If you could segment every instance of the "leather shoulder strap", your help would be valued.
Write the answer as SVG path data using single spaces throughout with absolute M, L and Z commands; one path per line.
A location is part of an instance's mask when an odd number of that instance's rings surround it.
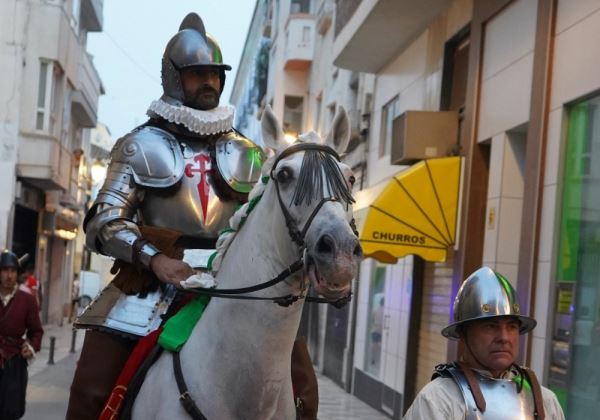
M 541 387 L 534 371 L 526 367 L 521 367 L 522 372 L 524 372 L 527 377 L 528 382 L 531 384 L 534 401 L 535 409 L 534 415 L 536 419 L 541 420 L 545 420 L 545 412 L 541 390 Z
M 468 365 L 463 362 L 455 362 L 460 369 L 464 375 L 466 379 L 476 404 L 477 408 L 484 414 L 486 407 L 486 402 L 478 382 L 472 370 Z

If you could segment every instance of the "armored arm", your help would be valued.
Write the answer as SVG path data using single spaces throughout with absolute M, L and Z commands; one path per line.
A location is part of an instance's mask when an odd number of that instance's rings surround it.
M 152 127 L 145 127 L 119 139 L 111 153 L 111 160 L 105 182 L 84 221 L 84 229 L 86 233 L 86 244 L 91 250 L 149 269 L 150 259 L 160 251 L 142 237 L 134 218 L 144 197 L 145 187 L 170 187 L 180 180 L 183 170 L 183 158 L 177 143 L 168 132 Z
M 106 180 L 95 202 L 89 211 L 84 222 L 84 229 L 86 233 L 86 243 L 89 248 L 95 251 L 129 263 L 139 264 L 149 269 L 150 259 L 159 252 L 151 243 L 144 242 L 137 225 L 133 220 L 143 196 L 143 190 L 133 182 L 131 167 L 124 163 L 113 160 L 109 166 Z

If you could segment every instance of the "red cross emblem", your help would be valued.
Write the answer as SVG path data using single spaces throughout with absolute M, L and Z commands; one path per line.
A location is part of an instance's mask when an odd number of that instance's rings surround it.
M 211 164 L 210 157 L 206 154 L 196 154 L 193 159 L 198 165 L 195 169 L 194 167 L 194 163 L 187 164 L 184 171 L 185 175 L 190 178 L 194 177 L 196 172 L 200 174 L 200 179 L 197 185 L 197 188 L 200 199 L 203 215 L 203 221 L 206 222 L 207 208 L 210 189 L 206 174 L 211 172 Z

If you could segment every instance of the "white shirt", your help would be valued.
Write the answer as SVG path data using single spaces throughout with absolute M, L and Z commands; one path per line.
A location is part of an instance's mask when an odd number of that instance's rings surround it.
M 421 420 L 425 419 L 432 420 L 446 420 L 450 419 L 461 420 L 466 419 L 466 405 L 462 394 L 458 386 L 452 378 L 440 377 L 427 384 L 419 393 L 403 418 L 405 420 Z M 542 386 L 542 396 L 546 419 L 551 420 L 564 420 L 565 418 L 561 407 L 554 393 L 548 389 Z M 481 373 L 485 374 L 487 372 L 477 371 Z
M 13 291 L 5 296 L 4 296 L 0 294 L 0 300 L 5 308 L 12 299 L 16 293 L 19 287 L 15 286 Z

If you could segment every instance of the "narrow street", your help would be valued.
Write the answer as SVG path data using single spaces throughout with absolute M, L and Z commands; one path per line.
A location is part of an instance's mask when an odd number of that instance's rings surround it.
M 38 354 L 29 369 L 30 376 L 27 397 L 26 413 L 22 420 L 64 420 L 69 394 L 69 389 L 76 363 L 83 340 L 83 331 L 78 331 L 76 336 L 75 353 L 71 353 L 72 341 L 72 328 L 66 324 L 62 327 L 46 326 L 42 349 Z M 328 378 L 319 375 L 320 404 L 319 413 L 319 420 L 384 420 L 389 418 L 375 410 L 345 391 Z M 54 364 L 48 364 L 50 353 L 50 337 L 55 337 Z

